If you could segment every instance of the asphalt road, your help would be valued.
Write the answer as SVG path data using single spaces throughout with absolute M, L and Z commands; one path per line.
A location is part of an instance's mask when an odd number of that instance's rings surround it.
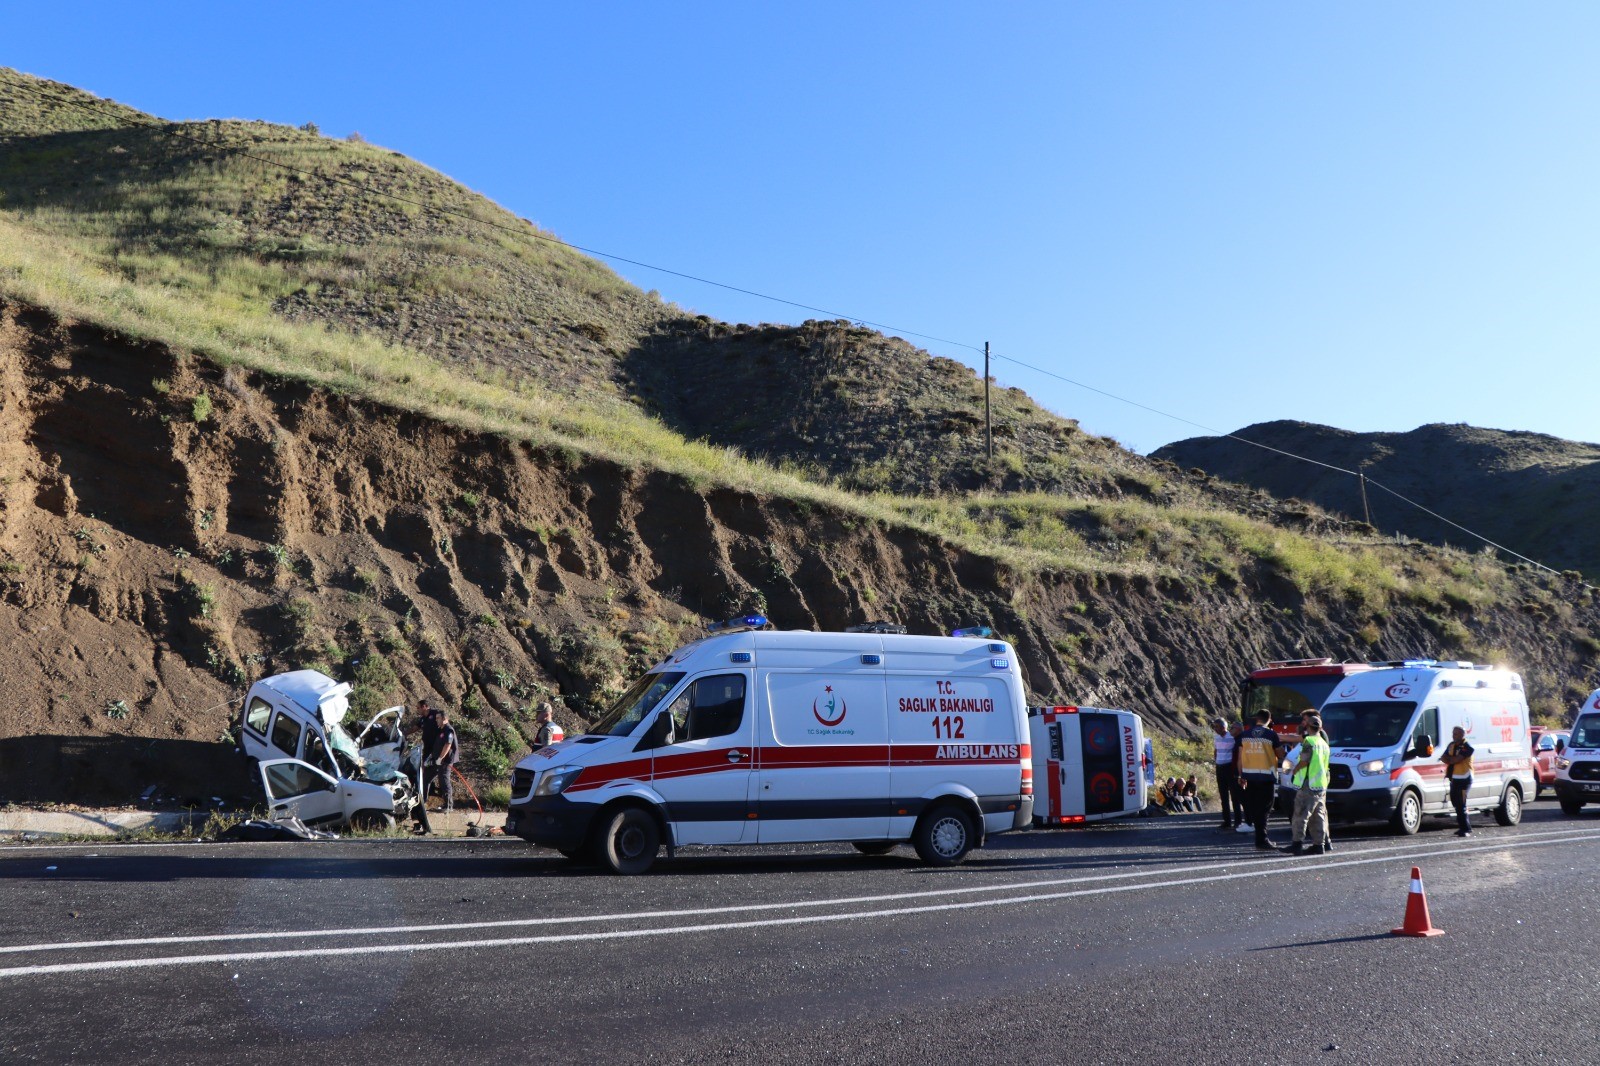
M 1001 836 L 957 869 L 929 870 L 908 854 L 872 860 L 840 846 L 686 851 L 643 878 L 608 878 L 516 841 L 387 841 L 308 844 L 24 847 L 0 849 L 0 1061 L 11 1062 L 519 1062 L 550 1058 L 603 1062 L 1182 1063 L 1596 1062 L 1600 1055 L 1593 993 L 1600 984 L 1599 814 L 1566 819 L 1544 801 L 1515 829 L 1483 828 L 1463 842 L 1440 820 L 1409 840 L 1374 829 L 1343 831 L 1335 854 L 1311 859 L 1256 853 L 1248 837 L 1214 832 L 1206 815 Z M 1386 935 L 1402 919 L 1411 865 L 1421 865 L 1439 938 L 1406 941 Z

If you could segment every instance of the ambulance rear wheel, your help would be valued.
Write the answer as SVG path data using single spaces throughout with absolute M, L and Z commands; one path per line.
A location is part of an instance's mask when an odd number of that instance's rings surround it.
M 617 811 L 603 826 L 597 841 L 597 858 L 602 866 L 617 874 L 639 874 L 648 870 L 653 864 L 660 845 L 660 832 L 654 819 L 648 812 L 636 807 L 626 807 Z
M 887 854 L 897 846 L 896 842 L 880 841 L 858 842 L 853 843 L 854 848 L 864 855 L 873 856 L 879 856 Z
M 1501 804 L 1493 812 L 1497 824 L 1507 827 L 1516 826 L 1521 822 L 1523 807 L 1521 790 L 1515 784 L 1507 785 Z
M 1420 797 L 1416 791 L 1408 788 L 1402 795 L 1390 822 L 1392 829 L 1403 835 L 1414 835 L 1419 831 L 1422 819 L 1422 807 Z
M 920 858 L 931 865 L 945 866 L 957 864 L 967 855 L 976 842 L 976 827 L 970 813 L 953 804 L 944 804 L 930 810 L 919 819 L 913 834 L 913 844 Z

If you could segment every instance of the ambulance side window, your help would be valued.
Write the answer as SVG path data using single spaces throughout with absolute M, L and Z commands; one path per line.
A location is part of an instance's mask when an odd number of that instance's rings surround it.
M 1423 711 L 1413 732 L 1410 746 L 1415 747 L 1419 739 L 1424 735 L 1428 737 L 1436 747 L 1442 747 L 1441 740 L 1438 729 L 1439 713 L 1437 706 Z
M 715 738 L 736 732 L 742 724 L 747 681 L 742 673 L 699 678 L 675 700 L 668 712 L 673 718 L 673 743 Z

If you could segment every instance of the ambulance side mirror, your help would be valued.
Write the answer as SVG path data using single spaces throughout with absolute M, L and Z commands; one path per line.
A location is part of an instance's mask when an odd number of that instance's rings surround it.
M 1431 756 L 1433 752 L 1433 741 L 1430 736 L 1423 734 L 1415 737 L 1412 749 L 1406 753 L 1406 758 L 1411 759 Z
M 670 714 L 665 712 L 658 715 L 651 724 L 636 750 L 643 750 L 656 748 L 664 746 L 670 742 L 673 721 Z
M 1564 739 L 1558 737 L 1555 742 L 1555 751 L 1559 754 L 1565 750 L 1566 743 Z

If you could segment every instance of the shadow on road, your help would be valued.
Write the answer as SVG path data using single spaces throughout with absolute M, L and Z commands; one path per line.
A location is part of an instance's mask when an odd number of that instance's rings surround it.
M 1253 952 L 1275 951 L 1304 948 L 1322 947 L 1382 940 L 1394 940 L 1394 935 L 1390 933 L 1379 933 L 1345 937 L 1263 946 L 1248 949 Z

